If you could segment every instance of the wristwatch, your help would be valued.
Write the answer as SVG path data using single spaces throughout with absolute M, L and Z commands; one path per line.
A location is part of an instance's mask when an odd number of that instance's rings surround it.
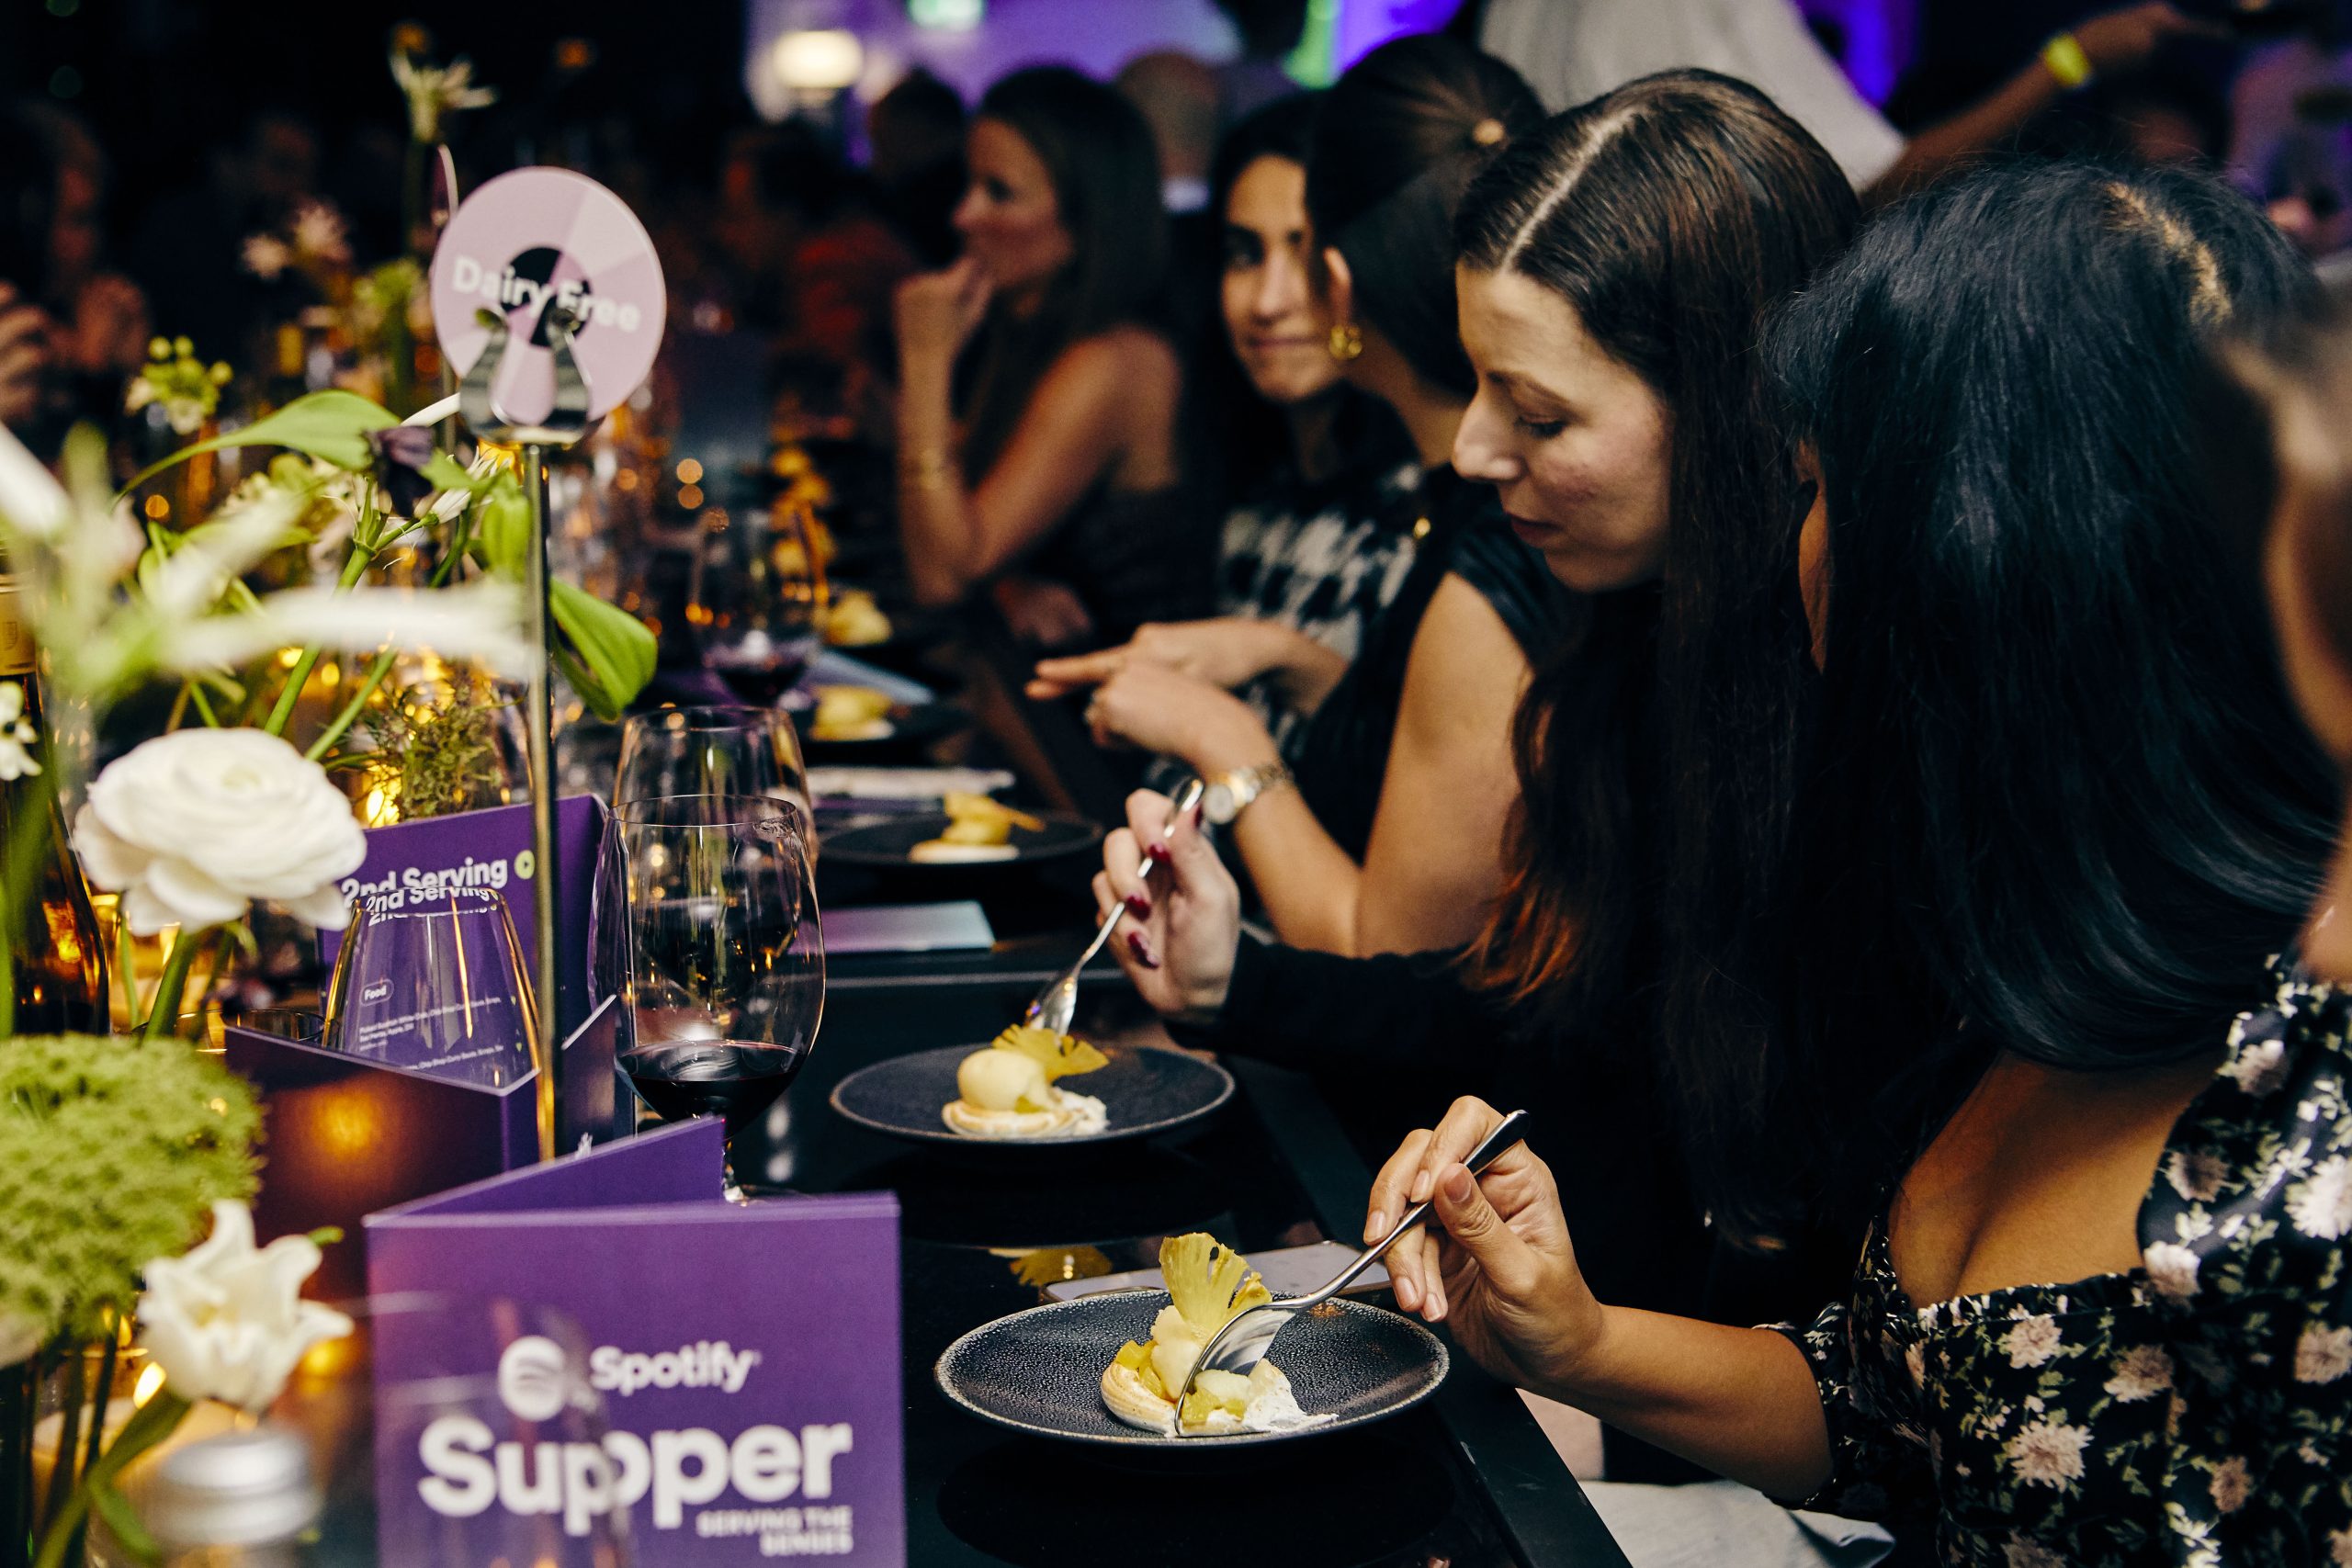
M 1279 761 L 1256 766 L 1207 776 L 1202 801 L 1203 815 L 1208 822 L 1220 826 L 1230 825 L 1253 800 L 1271 790 L 1295 784 L 1289 768 Z

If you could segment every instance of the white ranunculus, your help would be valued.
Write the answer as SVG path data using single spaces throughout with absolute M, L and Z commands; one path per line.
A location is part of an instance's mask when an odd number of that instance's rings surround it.
M 340 930 L 348 922 L 349 908 L 337 885 L 365 860 L 366 843 L 348 802 L 319 766 L 280 738 L 248 728 L 188 728 L 150 739 L 108 765 L 92 784 L 74 824 L 74 840 L 91 883 L 122 894 L 121 915 L 133 934 L 150 935 L 175 922 L 190 931 L 237 920 L 256 898 L 276 903 L 315 928 Z
M 250 1211 L 241 1202 L 224 1201 L 214 1203 L 212 1235 L 184 1257 L 149 1262 L 138 1313 L 141 1341 L 164 1375 L 166 1390 L 191 1403 L 209 1399 L 257 1412 L 276 1399 L 294 1368 L 313 1345 L 350 1334 L 354 1322 L 342 1313 L 300 1299 L 300 1289 L 321 1263 L 322 1252 L 307 1236 L 285 1236 L 256 1249 Z

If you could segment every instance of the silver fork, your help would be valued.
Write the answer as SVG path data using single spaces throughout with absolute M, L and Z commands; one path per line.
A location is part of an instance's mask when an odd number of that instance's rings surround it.
M 1025 1010 L 1023 1020 L 1023 1024 L 1047 1029 L 1057 1034 L 1067 1034 L 1074 1019 L 1080 974 L 1102 948 L 1126 911 L 1124 905 L 1114 904 L 1091 940 L 1074 963 L 1038 992 Z M 1169 818 L 1170 827 L 1197 806 L 1204 792 L 1204 782 L 1197 777 L 1187 782 L 1178 792 Z M 1147 883 L 1156 863 L 1147 856 L 1137 873 Z
M 1431 1204 L 1426 1201 L 1411 1207 L 1385 1237 L 1366 1248 L 1333 1279 L 1310 1294 L 1274 1300 L 1237 1315 L 1223 1325 L 1203 1349 L 1176 1396 L 1178 1436 L 1185 1436 L 1181 1416 L 1182 1403 L 1204 1370 L 1244 1373 L 1261 1360 L 1280 1329 L 1293 1314 L 1317 1306 L 1339 1294 L 1423 1217 Z M 1503 1153 L 1522 1140 L 1529 1114 L 1524 1109 L 1510 1111 L 1463 1163 L 1476 1176 Z

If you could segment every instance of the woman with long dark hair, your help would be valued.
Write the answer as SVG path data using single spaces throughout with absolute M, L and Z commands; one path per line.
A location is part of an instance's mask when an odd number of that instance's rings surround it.
M 967 253 L 953 267 L 909 280 L 899 292 L 900 528 L 911 584 L 922 602 L 947 604 L 989 583 L 1016 631 L 1046 645 L 1128 633 L 1144 621 L 1199 613 L 1206 607 L 1212 541 L 1191 514 L 1178 435 L 1183 377 L 1178 354 L 1157 320 L 1168 248 L 1150 131 L 1116 91 L 1065 67 L 1038 67 L 1010 74 L 983 96 L 967 145 L 970 182 L 955 219 Z
M 1795 784 L 1789 739 L 1800 728 L 1809 644 L 1795 581 L 1795 530 L 1808 496 L 1756 348 L 1764 318 L 1841 249 L 1857 218 L 1852 192 L 1824 149 L 1750 87 L 1702 73 L 1676 73 L 1632 84 L 1519 140 L 1471 186 L 1459 213 L 1461 324 L 1479 385 L 1455 441 L 1460 471 L 1486 481 L 1558 579 L 1592 595 L 1589 620 L 1529 688 L 1518 723 L 1522 807 L 1509 854 L 1515 870 L 1490 931 L 1470 951 L 1351 962 L 1237 939 L 1233 888 L 1190 822 L 1165 830 L 1166 801 L 1140 795 L 1108 849 L 1100 897 L 1131 899 L 1135 938 L 1121 961 L 1152 1005 L 1199 1028 L 1198 1042 L 1313 1070 L 1365 1144 L 1468 1089 L 1520 1099 L 1539 1110 L 1537 1145 L 1573 1173 L 1563 1189 L 1593 1269 L 1633 1301 L 1746 1322 L 1816 1299 L 1851 1255 L 1843 1242 L 1822 1254 L 1801 1230 L 1778 1232 L 1777 1263 L 1714 1267 L 1653 1062 L 1668 992 L 1689 977 L 1724 993 L 1714 1028 L 1748 1048 L 1766 1023 L 1753 999 L 1778 952 L 1761 938 L 1732 953 L 1699 950 L 1713 923 L 1662 919 L 1660 892 L 1670 885 L 1736 919 L 1764 908 Z M 1166 862 L 1147 886 L 1132 879 L 1139 841 Z M 1705 809 L 1680 815 L 1688 795 L 1712 791 Z
M 1390 525 L 1415 542 L 1411 567 L 1307 723 L 1287 752 L 1225 687 L 1253 673 L 1220 624 L 1158 628 L 1125 648 L 1040 666 L 1037 694 L 1096 684 L 1088 712 L 1096 735 L 1176 757 L 1209 781 L 1212 819 L 1228 827 L 1272 926 L 1287 941 L 1340 954 L 1408 951 L 1462 942 L 1481 924 L 1503 876 L 1502 835 L 1515 791 L 1508 743 L 1510 716 L 1531 666 L 1566 632 L 1572 604 L 1496 513 L 1491 491 L 1465 481 L 1449 467 L 1455 434 L 1476 383 L 1454 333 L 1450 218 L 1463 187 L 1510 137 L 1539 123 L 1533 99 L 1506 66 L 1445 37 L 1424 35 L 1396 39 L 1365 56 L 1331 90 L 1317 127 L 1305 189 L 1330 323 L 1326 344 L 1351 385 L 1387 404 L 1407 430 L 1424 473 Z
M 1778 324 L 1772 352 L 1821 486 L 1800 547 L 1822 682 L 1786 896 L 1750 912 L 1793 933 L 1784 1031 L 1761 1070 L 1729 1071 L 1720 1041 L 1666 1034 L 1678 1102 L 1728 1147 L 1699 1164 L 1702 1194 L 1735 1230 L 1804 1201 L 1869 1215 L 1868 1241 L 1843 1297 L 1806 1328 L 1739 1329 L 1609 1306 L 1580 1275 L 1551 1171 L 1521 1149 L 1474 1181 L 1456 1162 L 1495 1114 L 1474 1100 L 1406 1143 L 1374 1188 L 1375 1212 L 1431 1190 L 1449 1235 L 1391 1254 L 1399 1295 L 1487 1364 L 1765 1492 L 1925 1525 L 1943 1562 L 2001 1564 L 2324 1561 L 2352 1546 L 2352 1320 L 2343 1239 L 2352 1229 L 2346 1001 L 2281 964 L 2321 886 L 2339 807 L 2337 777 L 2294 717 L 2244 538 L 2246 410 L 2210 369 L 2214 337 L 2277 323 L 2310 286 L 2289 244 L 2235 194 L 2195 176 L 2060 164 L 1988 172 L 1889 213 Z M 1798 1168 L 1799 1183 L 1758 1181 L 1770 1160 Z M 2200 460 L 2219 436 L 2239 465 Z

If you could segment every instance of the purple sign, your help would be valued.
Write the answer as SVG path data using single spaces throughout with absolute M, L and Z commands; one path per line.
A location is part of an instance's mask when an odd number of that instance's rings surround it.
M 729 1203 L 720 1195 L 721 1125 L 704 1119 L 371 1215 L 365 1224 L 373 1316 L 380 1549 L 385 1562 L 593 1563 L 625 1540 L 639 1563 L 702 1568 L 805 1556 L 898 1568 L 905 1560 L 897 1201 L 888 1192 Z
M 530 806 L 520 804 L 367 829 L 368 857 L 357 871 L 340 885 L 346 899 L 374 901 L 396 909 L 422 902 L 451 889 L 486 888 L 503 895 L 523 954 L 535 953 L 536 907 L 530 886 L 535 871 Z M 607 811 L 599 798 L 574 795 L 558 802 L 555 840 L 563 870 L 558 885 L 561 937 L 559 952 L 560 1000 L 551 1037 L 561 1039 L 583 1023 L 592 1006 L 590 952 Z M 321 933 L 322 958 L 331 966 L 340 947 L 340 933 Z

